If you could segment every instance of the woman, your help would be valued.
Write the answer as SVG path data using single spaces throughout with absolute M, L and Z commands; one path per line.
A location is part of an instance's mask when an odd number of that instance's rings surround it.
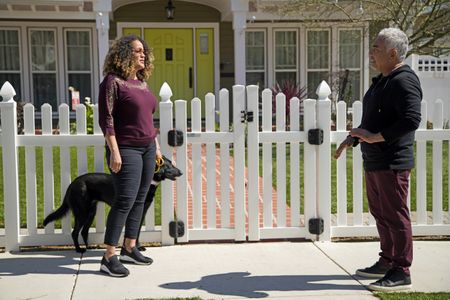
M 149 265 L 153 262 L 151 258 L 145 256 L 136 248 L 136 240 L 138 233 L 146 195 L 149 189 L 155 168 L 155 156 L 161 156 L 153 122 L 153 114 L 156 108 L 156 98 L 148 88 L 145 80 L 151 75 L 153 56 L 146 42 L 137 36 L 125 36 L 116 40 L 111 47 L 105 59 L 103 73 L 105 77 L 100 86 L 98 105 L 99 105 L 99 124 L 106 139 L 106 159 L 112 175 L 116 192 L 116 199 L 108 215 L 104 242 L 106 246 L 106 251 L 102 259 L 100 271 L 116 277 L 126 277 L 130 272 L 121 262 Z M 124 241 L 119 259 L 115 253 L 124 225 L 125 229 Z

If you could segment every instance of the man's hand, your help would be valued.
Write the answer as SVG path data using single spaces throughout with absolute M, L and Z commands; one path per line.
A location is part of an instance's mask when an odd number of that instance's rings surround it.
M 355 138 L 358 138 L 360 142 L 374 143 L 381 142 L 385 141 L 384 137 L 379 133 L 374 133 L 370 132 L 367 130 L 359 128 L 354 128 L 350 131 L 350 135 Z
M 347 138 L 340 144 L 335 153 L 335 159 L 338 159 L 343 151 L 348 147 L 351 147 L 353 145 L 354 141 L 353 137 L 349 136 L 347 136 Z

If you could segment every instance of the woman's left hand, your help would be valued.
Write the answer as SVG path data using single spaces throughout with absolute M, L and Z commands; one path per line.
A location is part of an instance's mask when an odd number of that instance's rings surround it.
M 158 159 L 162 159 L 162 155 L 161 151 L 159 147 L 157 147 L 156 152 L 156 157 L 157 161 Z

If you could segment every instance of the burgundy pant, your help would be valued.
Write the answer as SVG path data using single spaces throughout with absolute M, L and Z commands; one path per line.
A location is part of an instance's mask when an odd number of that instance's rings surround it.
M 409 268 L 411 265 L 413 257 L 412 236 L 412 230 L 410 217 L 407 202 L 410 170 L 382 170 L 378 171 L 366 171 L 365 174 L 367 194 L 370 211 L 375 218 L 378 231 L 380 238 L 380 245 L 381 249 L 380 256 L 380 263 L 387 264 L 395 268 L 401 268 L 405 273 L 409 275 Z

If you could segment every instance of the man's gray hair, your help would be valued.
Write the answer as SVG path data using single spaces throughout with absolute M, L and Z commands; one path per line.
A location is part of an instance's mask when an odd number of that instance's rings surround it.
M 384 40 L 386 48 L 389 50 L 392 49 L 396 49 L 398 53 L 398 58 L 403 62 L 406 57 L 408 50 L 408 38 L 406 34 L 401 30 L 397 28 L 384 28 L 379 32 L 378 37 Z

